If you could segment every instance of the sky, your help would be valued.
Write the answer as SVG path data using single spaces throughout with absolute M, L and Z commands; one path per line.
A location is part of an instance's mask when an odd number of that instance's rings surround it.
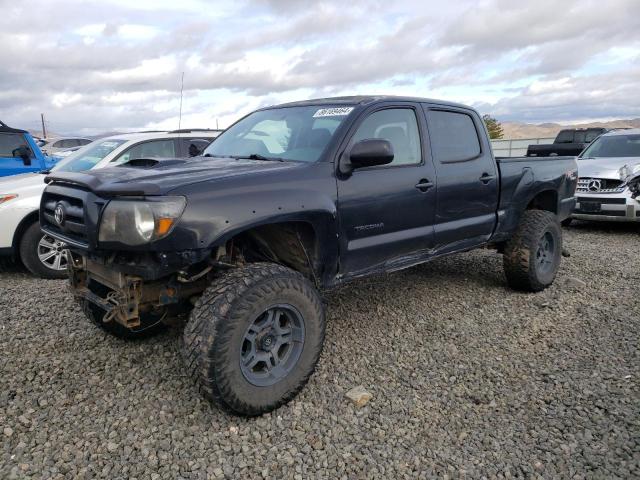
M 640 117 L 640 0 L 521 0 L 443 1 L 417 0 L 371 1 L 238 0 L 229 2 L 188 0 L 102 0 L 98 1 L 0 0 L 0 120 L 18 128 L 39 129 L 41 112 L 45 114 L 49 130 L 60 133 L 97 134 L 101 132 L 158 129 L 226 127 L 241 116 L 259 107 L 308 98 L 362 94 L 410 95 L 462 102 L 504 121 L 573 123 L 583 121 Z M 182 117 L 179 121 L 181 79 L 184 72 Z

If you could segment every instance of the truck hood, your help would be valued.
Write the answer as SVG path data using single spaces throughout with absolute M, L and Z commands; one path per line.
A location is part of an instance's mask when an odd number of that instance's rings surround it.
M 640 157 L 602 157 L 591 159 L 578 159 L 578 169 L 580 177 L 598 178 L 622 180 L 620 170 L 625 165 L 632 167 L 633 165 L 640 164 Z
M 302 164 L 298 162 L 285 162 L 227 158 L 194 157 L 187 159 L 137 159 L 119 166 L 88 171 L 80 173 L 64 172 L 59 173 L 53 172 L 45 178 L 47 182 L 53 181 L 79 185 L 90 189 L 99 195 L 108 196 L 131 195 L 163 195 L 176 188 L 200 182 L 214 181 L 235 176 L 258 175 L 270 172 L 299 168 Z

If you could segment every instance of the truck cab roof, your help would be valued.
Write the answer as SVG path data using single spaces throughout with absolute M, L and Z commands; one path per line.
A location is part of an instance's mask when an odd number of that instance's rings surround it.
M 346 96 L 321 98 L 292 102 L 265 107 L 264 109 L 277 108 L 284 107 L 326 105 L 367 105 L 375 103 L 392 101 L 401 102 L 408 102 L 427 103 L 445 105 L 468 109 L 471 108 L 469 106 L 453 102 L 426 98 L 405 96 L 383 95 L 361 95 L 359 96 Z

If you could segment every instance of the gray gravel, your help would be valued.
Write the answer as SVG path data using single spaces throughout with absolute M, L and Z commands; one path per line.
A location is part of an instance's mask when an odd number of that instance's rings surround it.
M 571 258 L 565 258 L 555 286 L 539 294 L 518 294 L 506 288 L 499 255 L 483 250 L 448 258 L 405 271 L 364 280 L 327 295 L 329 326 L 325 350 L 316 374 L 297 399 L 274 413 L 253 420 L 226 415 L 202 400 L 184 374 L 177 349 L 177 329 L 145 342 L 128 343 L 109 337 L 91 325 L 69 299 L 62 281 L 36 280 L 14 268 L 0 274 L 0 448 L 0 479 L 9 478 L 329 478 L 640 478 L 640 227 L 580 224 L 564 231 Z M 359 410 L 343 394 L 360 384 L 374 396 Z

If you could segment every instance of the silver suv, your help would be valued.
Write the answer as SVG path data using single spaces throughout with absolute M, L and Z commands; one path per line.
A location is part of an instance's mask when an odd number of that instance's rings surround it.
M 640 200 L 630 188 L 628 183 L 629 173 L 637 170 L 640 165 L 640 129 L 626 129 L 608 132 L 600 136 L 585 149 L 578 158 L 579 179 L 576 192 L 577 204 L 570 218 L 585 220 L 640 222 Z

